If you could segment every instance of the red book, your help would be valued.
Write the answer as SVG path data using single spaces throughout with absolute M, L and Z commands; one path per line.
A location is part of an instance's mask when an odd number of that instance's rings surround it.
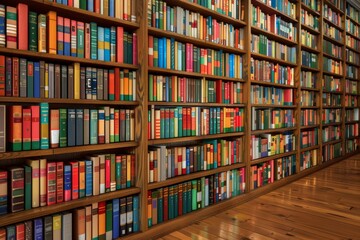
M 108 81 L 108 99 L 111 100 L 115 100 L 115 74 L 113 70 L 109 70 Z
M 115 96 L 115 101 L 119 101 L 120 99 L 120 70 L 119 68 L 115 68 L 114 75 L 114 82 L 115 90 L 114 92 Z
M 216 95 L 216 102 L 218 103 L 222 103 L 222 80 L 220 79 L 221 80 L 217 80 L 216 83 L 216 90 L 217 88 Z
M 166 221 L 168 220 L 169 211 L 168 210 L 169 207 L 168 204 L 169 195 L 173 194 L 172 193 L 172 191 L 173 187 L 165 187 L 163 191 L 163 220 Z
M 48 206 L 56 203 L 56 166 L 56 162 L 48 162 L 47 165 L 47 204 Z
M 124 32 L 123 27 L 118 26 L 117 29 L 117 61 L 119 63 L 123 63 L 123 59 L 124 41 Z
M 22 106 L 16 106 L 14 105 L 10 107 L 10 126 L 9 141 L 13 151 L 21 151 L 22 149 Z
M 95 13 L 100 13 L 100 0 L 94 0 L 95 3 L 94 4 L 95 8 L 94 6 Z
M 111 175 L 111 161 L 110 156 L 108 153 L 105 157 L 105 192 L 110 192 Z
M 1 55 L 0 56 L 0 96 L 5 96 L 5 73 L 6 75 L 5 68 L 5 56 Z
M 153 50 L 154 41 L 153 36 L 148 36 L 148 65 L 149 67 L 153 67 L 154 55 L 154 48 Z
M 68 6 L 69 6 L 73 7 L 74 5 L 73 4 L 73 0 L 68 0 Z
M 22 133 L 22 141 L 23 143 L 22 150 L 31 150 L 31 109 L 29 108 L 23 108 L 23 121 L 22 128 L 23 126 Z
M 24 240 L 25 238 L 25 225 L 24 223 L 20 223 L 16 225 L 16 240 Z
M 90 38 L 90 25 L 89 23 L 85 23 L 85 57 L 86 59 L 90 59 L 90 41 L 91 43 Z
M 135 178 L 136 180 L 135 175 L 135 155 L 131 155 L 131 174 L 130 172 L 131 176 L 131 186 L 135 186 Z
M 114 115 L 114 130 L 115 140 L 116 138 L 115 142 L 118 141 L 119 137 L 120 130 L 119 125 L 120 116 L 119 115 L 119 110 L 115 110 Z
M 137 35 L 134 31 L 133 36 L 133 64 L 135 64 L 136 66 L 137 62 Z
M 71 193 L 72 197 L 72 200 L 78 199 L 79 197 L 79 173 L 78 162 L 70 162 L 70 164 L 72 168 L 72 189 Z
M 64 198 L 64 188 L 63 184 L 64 184 L 63 180 L 64 176 L 63 169 L 63 162 L 57 162 L 56 165 L 56 190 L 57 188 L 56 195 L 56 203 L 59 203 L 63 202 Z
M 71 22 L 69 18 L 64 18 L 64 50 L 64 55 L 70 55 L 70 52 L 68 52 L 67 47 L 65 47 L 66 46 L 69 46 L 71 49 L 70 44 L 71 46 L 70 39 L 71 39 L 70 34 L 71 24 L 70 24 Z
M 31 106 L 31 118 L 32 116 L 31 123 L 31 139 L 32 147 L 30 147 L 34 150 L 40 149 L 40 111 L 39 106 Z
M 61 55 L 64 55 L 64 18 L 60 16 L 57 16 L 57 43 L 58 41 L 57 53 Z
M 12 96 L 15 97 L 19 97 L 19 58 L 15 57 L 13 57 L 12 70 Z
M 18 49 L 23 50 L 28 50 L 28 6 L 27 4 L 19 3 L 17 7 L 18 15 L 18 22 L 17 20 L 18 28 Z

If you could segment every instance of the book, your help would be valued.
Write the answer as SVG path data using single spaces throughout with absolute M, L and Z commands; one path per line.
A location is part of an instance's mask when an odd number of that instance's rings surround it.
M 56 214 L 52 216 L 53 232 L 53 240 L 61 240 L 62 238 L 62 216 L 60 214 Z
M 20 3 L 17 5 L 18 25 L 17 27 L 18 31 L 18 49 L 23 50 L 28 50 L 28 19 L 29 21 L 28 12 L 28 5 L 26 4 Z
M 51 54 L 57 54 L 57 16 L 56 12 L 52 11 L 49 11 L 47 14 L 47 40 L 47 52 Z
M 119 198 L 118 200 L 117 198 L 112 200 L 112 211 L 113 209 L 112 218 L 113 216 L 112 222 L 113 226 L 112 227 L 112 239 L 120 238 L 118 237 L 120 236 L 119 233 L 120 220 L 119 209 Z
M 32 208 L 32 200 L 31 202 L 32 194 L 32 168 L 27 165 L 24 165 L 24 194 L 25 198 L 24 203 L 24 210 L 28 210 Z
M 47 165 L 47 206 L 52 205 L 56 203 L 56 191 L 57 193 L 56 184 L 56 162 L 48 162 Z
M 40 205 L 40 161 L 38 160 L 27 160 L 27 164 L 31 167 L 32 175 L 31 181 L 32 179 L 31 188 L 32 195 L 31 197 L 32 201 L 31 202 L 31 207 L 34 208 L 39 207 Z
M 49 107 L 48 103 L 40 103 L 40 148 L 43 149 L 48 149 L 49 147 L 49 127 L 48 129 L 49 123 Z
M 24 192 L 24 168 L 13 167 L 9 169 L 9 192 L 10 190 L 9 199 L 9 204 L 10 212 L 16 212 L 23 211 L 24 209 L 24 203 L 25 199 Z
M 43 227 L 44 227 L 43 223 L 43 219 L 41 218 L 36 218 L 35 220 L 34 218 L 33 226 L 34 230 L 33 231 L 34 235 L 34 239 L 43 239 L 44 235 L 43 237 Z
M 40 199 L 39 197 L 40 202 L 40 206 L 46 206 L 47 202 L 47 160 L 45 159 L 40 159 L 39 164 L 39 182 L 40 188 L 39 186 L 39 191 Z
M 56 162 L 56 203 L 60 203 L 64 201 L 64 166 L 63 162 Z
M 16 105 L 14 105 L 10 107 L 10 132 L 9 134 L 10 144 L 12 151 L 21 151 L 22 149 L 22 121 L 23 123 L 22 116 L 22 106 Z
M 92 239 L 99 239 L 99 224 L 98 207 L 98 203 L 96 202 L 97 203 L 92 203 L 92 210 L 91 214 L 92 222 Z
M 46 15 L 42 14 L 39 14 L 38 17 L 38 52 L 41 52 L 46 53 L 47 51 L 46 31 L 47 27 Z
M 72 219 L 72 213 L 64 213 L 62 216 L 62 239 L 73 239 L 73 237 L 72 232 L 73 234 L 72 228 L 73 224 Z
M 105 232 L 106 230 L 105 236 L 106 234 L 106 239 L 112 239 L 113 233 L 113 215 L 113 206 L 112 201 L 108 201 L 107 203 L 106 201 L 106 211 L 105 213 L 106 221 Z
M 78 160 L 78 166 L 79 182 L 79 198 L 81 198 L 85 197 L 85 166 L 85 162 L 84 160 L 80 160 L 79 162 Z
M 94 163 L 90 160 L 85 160 L 85 187 L 86 185 L 85 192 L 85 196 L 92 196 L 93 194 L 93 166 L 91 165 Z
M 0 215 L 6 214 L 8 211 L 8 175 L 7 171 L 0 170 Z
M 86 206 L 85 209 L 85 232 L 86 240 L 91 240 L 92 238 L 92 211 L 91 213 L 92 209 L 91 206 Z
M 64 165 L 64 202 L 69 201 L 71 200 L 72 190 L 71 192 L 72 181 L 71 183 L 72 178 L 72 174 L 71 165 Z
M 67 109 L 67 146 L 75 146 L 76 144 L 76 110 L 74 109 Z
M 5 47 L 6 45 L 6 28 L 5 30 L 6 24 L 6 16 L 5 5 L 2 5 L 1 3 L 0 8 L 0 45 L 1 47 Z
M 85 236 L 86 232 L 85 226 L 86 222 L 85 215 L 85 208 L 75 209 L 74 218 L 75 222 L 74 223 L 74 237 L 78 239 L 85 239 L 86 235 Z
M 44 239 L 52 239 L 53 237 L 53 220 L 52 216 L 45 216 L 44 219 Z
M 71 188 L 71 199 L 74 200 L 79 198 L 79 163 L 77 162 L 70 162 L 71 168 L 71 173 L 72 173 L 71 177 L 72 181 Z
M 25 227 L 25 240 L 29 240 L 33 239 L 33 221 L 31 220 L 29 220 L 24 223 Z M 1 240 L 1 236 L 0 238 Z
M 0 152 L 5 152 L 6 150 L 6 106 L 4 105 L 0 105 Z
M 18 19 L 17 10 L 15 7 L 7 6 L 6 7 L 6 47 L 8 48 L 17 49 L 17 35 L 18 31 L 17 26 Z
M 30 11 L 28 13 L 29 18 L 28 22 L 29 24 L 28 31 L 29 35 L 28 39 L 29 45 L 28 49 L 31 51 L 33 51 L 37 52 L 38 50 L 38 20 L 37 13 Z
M 55 148 L 59 147 L 60 128 L 59 123 L 60 119 L 59 118 L 59 109 L 51 109 L 50 112 L 50 140 L 51 148 Z
M 84 110 L 82 109 L 76 109 L 76 132 L 75 137 L 76 135 L 76 141 L 75 141 L 77 146 L 85 145 L 84 144 Z

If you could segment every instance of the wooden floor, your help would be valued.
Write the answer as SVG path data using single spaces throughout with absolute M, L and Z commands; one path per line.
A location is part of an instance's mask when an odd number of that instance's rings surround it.
M 167 240 L 206 239 L 286 239 L 360 239 L 360 155 L 356 155 L 290 184 L 225 212 L 203 220 L 165 236 L 159 239 Z

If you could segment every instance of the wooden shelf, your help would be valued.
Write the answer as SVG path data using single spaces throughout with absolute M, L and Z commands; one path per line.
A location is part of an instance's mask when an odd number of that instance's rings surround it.
M 230 108 L 241 107 L 239 108 L 245 107 L 245 104 L 234 104 L 216 103 L 197 103 L 179 102 L 150 102 L 149 100 L 148 104 L 149 106 L 153 105 L 160 106 L 194 106 L 213 107 L 232 107 Z
M 282 88 L 289 88 L 296 89 L 297 87 L 290 85 L 275 83 L 267 82 L 263 81 L 259 81 L 253 80 L 252 79 L 251 84 L 261 85 L 270 86 Z
M 328 58 L 332 59 L 339 62 L 343 62 L 342 58 L 339 58 L 331 55 L 325 52 L 323 52 L 323 56 L 327 57 Z
M 275 14 L 278 16 L 281 16 L 282 19 L 286 21 L 289 21 L 293 23 L 298 23 L 298 20 L 278 10 L 273 8 L 270 6 L 266 5 L 266 4 L 261 2 L 257 0 L 252 0 L 251 2 L 255 7 L 258 6 L 259 6 L 264 13 L 272 15 Z
M 0 54 L 3 54 L 7 56 L 22 57 L 30 58 L 33 59 L 49 61 L 52 63 L 57 63 L 66 64 L 77 63 L 84 64 L 88 66 L 107 67 L 116 67 L 129 69 L 133 70 L 137 70 L 138 68 L 137 66 L 130 64 L 111 62 L 102 61 L 98 60 L 94 60 L 83 58 L 74 57 L 54 54 L 36 52 L 32 51 L 21 50 L 15 49 L 9 49 L 4 47 L 0 47 Z
M 278 133 L 288 131 L 294 131 L 298 128 L 294 127 L 289 127 L 285 128 L 277 128 L 273 129 L 257 130 L 253 130 L 251 131 L 251 135 L 257 135 L 269 133 Z
M 352 121 L 345 121 L 346 126 L 347 125 L 360 123 L 359 120 L 356 120 Z
M 259 107 L 274 108 L 296 108 L 296 105 L 292 105 L 290 106 L 286 105 L 282 105 L 268 104 L 251 104 L 252 107 Z
M 333 43 L 337 45 L 342 46 L 344 45 L 344 39 L 340 40 L 336 40 L 335 38 L 330 37 L 326 35 L 323 35 L 323 39 Z
M 338 13 L 344 15 L 344 11 L 339 9 L 340 8 L 336 8 L 338 7 L 336 6 L 328 0 L 324 0 L 323 4 L 328 4 L 326 5 L 330 6 L 333 11 Z
M 180 143 L 192 141 L 197 141 L 209 139 L 223 138 L 234 137 L 240 137 L 244 135 L 244 132 L 237 132 L 235 133 L 228 133 L 216 134 L 212 134 L 201 136 L 182 137 L 176 138 L 160 139 L 156 139 L 148 140 L 148 144 L 151 145 L 166 145 L 176 143 Z
M 320 13 L 317 11 L 311 8 L 302 2 L 301 3 L 301 8 L 305 10 L 309 13 L 312 13 L 310 14 L 317 16 L 315 17 L 320 17 Z
M 270 156 L 257 159 L 254 159 L 250 161 L 251 166 L 252 165 L 255 165 L 261 163 L 266 162 L 271 160 L 280 158 L 285 157 L 292 155 L 294 155 L 298 152 L 296 151 L 290 151 L 292 152 L 288 152 L 280 154 Z
M 344 30 L 344 28 L 339 26 L 339 25 L 336 24 L 327 19 L 328 18 L 323 17 L 324 22 L 329 25 L 335 28 L 341 32 L 345 31 Z
M 328 75 L 340 78 L 344 77 L 343 76 L 342 74 L 339 74 L 326 71 L 323 71 L 324 76 L 325 75 Z
M 320 35 L 320 31 L 316 29 L 313 28 L 313 27 L 303 24 L 301 24 L 301 28 L 305 30 L 314 35 Z
M 345 109 L 353 109 L 360 108 L 360 106 L 354 106 L 356 107 L 349 106 L 345 106 Z
M 243 79 L 235 78 L 220 76 L 210 75 L 192 72 L 190 72 L 175 70 L 168 69 L 155 67 L 148 67 L 149 72 L 151 73 L 155 73 L 169 75 L 176 75 L 181 76 L 194 77 L 210 79 L 219 80 L 219 79 L 227 81 L 244 82 L 245 82 Z
M 323 105 L 322 108 L 325 109 L 338 109 L 342 108 L 341 104 L 340 106 L 331 106 Z
M 160 188 L 173 185 L 184 182 L 212 175 L 218 173 L 240 168 L 245 167 L 245 163 L 238 163 L 230 165 L 224 166 L 209 170 L 205 170 L 188 174 L 184 175 L 182 175 L 172 178 L 170 178 L 164 181 L 159 182 L 151 183 L 148 184 L 148 190 L 151 190 Z
M 316 149 L 317 149 L 321 146 L 317 145 L 313 145 L 315 146 L 305 147 L 307 148 L 302 148 L 301 147 L 300 152 L 310 151 Z
M 334 144 L 342 142 L 342 139 L 338 139 L 336 140 L 335 140 L 324 142 L 322 144 L 323 148 L 325 146 Z
M 230 53 L 233 53 L 241 55 L 247 53 L 245 52 L 247 51 L 236 48 L 230 47 L 223 45 L 203 40 L 188 36 L 184 36 L 184 35 L 172 32 L 159 29 L 152 27 L 148 27 L 148 33 L 151 35 L 160 36 L 169 38 L 173 38 L 181 42 L 188 42 L 190 41 L 197 46 L 205 48 L 220 49 Z
M 322 124 L 322 127 L 335 126 L 342 125 L 342 123 L 340 122 L 333 122 L 335 123 L 330 123 Z
M 242 27 L 246 26 L 245 22 L 225 15 L 204 7 L 198 4 L 189 2 L 190 1 L 184 0 L 179 0 L 175 1 L 169 0 L 164 0 L 168 5 L 173 6 L 179 6 L 185 9 L 189 9 L 189 10 L 200 13 L 202 15 L 207 16 L 211 16 L 214 18 L 227 23 L 231 24 L 235 26 Z
M 321 92 L 326 93 L 333 94 L 342 95 L 343 93 L 343 91 L 330 91 L 324 90 Z
M 317 124 L 313 125 L 301 126 L 300 129 L 301 130 L 315 128 L 319 128 L 320 126 L 320 124 Z
M 347 49 L 348 49 L 357 53 L 360 53 L 360 50 L 353 48 L 345 44 Z
M 78 146 L 70 147 L 58 148 L 42 150 L 18 151 L 20 152 L 8 152 L 0 153 L 0 160 L 18 159 L 20 158 L 39 157 L 64 154 L 84 152 L 91 152 L 95 151 L 112 149 L 127 148 L 132 148 L 137 146 L 138 144 L 135 142 L 123 142 L 119 143 L 102 144 L 92 145 Z
M 320 51 L 311 47 L 307 46 L 303 44 L 301 44 L 301 50 L 305 50 L 305 51 L 317 54 L 320 54 Z
M 345 76 L 346 79 L 354 81 L 360 81 L 360 79 L 348 77 L 349 76 Z
M 351 136 L 353 137 L 349 137 L 345 138 L 345 141 L 358 139 L 360 137 L 358 136 Z
M 320 90 L 318 89 L 307 87 L 301 87 L 301 90 L 312 91 L 316 92 L 320 92 Z
M 320 70 L 315 68 L 312 68 L 307 66 L 301 65 L 301 69 L 304 70 L 314 72 L 320 72 Z
M 281 64 L 293 67 L 296 67 L 297 65 L 297 64 L 283 60 L 271 57 L 269 57 L 265 55 L 257 53 L 253 53 L 252 51 L 251 56 L 258 59 L 260 59 L 270 61 L 272 62 Z
M 59 212 L 61 212 L 92 204 L 93 203 L 110 200 L 116 198 L 120 198 L 140 193 L 140 188 L 131 188 L 120 190 L 108 193 L 95 196 L 87 197 L 79 199 L 52 205 L 48 206 L 41 207 L 35 208 L 28 210 L 15 213 L 11 213 L 4 215 L 0 216 L 0 227 L 2 227 L 20 222 L 24 222 L 24 221 L 53 214 Z
M 360 26 L 360 23 L 348 15 L 346 13 L 346 19 L 347 19 L 351 20 L 354 24 Z
M 257 35 L 262 34 L 260 35 L 265 35 L 268 39 L 273 40 L 279 42 L 280 42 L 289 46 L 296 46 L 297 44 L 297 42 L 284 37 L 276 34 L 272 32 L 261 29 L 255 26 L 251 26 L 251 32 Z
M 0 102 L 7 103 L 40 103 L 45 102 L 51 104 L 61 104 L 82 105 L 109 105 L 114 106 L 112 105 L 120 106 L 118 105 L 125 106 L 138 106 L 140 102 L 136 101 L 117 101 L 99 100 L 77 99 L 68 99 L 46 98 L 36 98 L 14 97 L 0 97 Z
M 348 35 L 360 41 L 360 37 L 353 34 L 347 31 L 346 30 L 346 35 Z
M 349 93 L 345 92 L 345 95 L 358 96 L 360 96 L 360 94 L 356 93 Z
M 319 109 L 319 106 L 300 106 L 301 109 Z
M 351 61 L 346 61 L 346 64 L 354 66 L 358 68 L 360 68 L 360 65 L 355 63 L 349 62 Z

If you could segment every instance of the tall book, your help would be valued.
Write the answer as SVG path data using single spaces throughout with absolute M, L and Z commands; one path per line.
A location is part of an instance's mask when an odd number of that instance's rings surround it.
M 28 31 L 29 35 L 28 39 L 29 43 L 29 50 L 37 52 L 38 48 L 38 26 L 37 13 L 31 11 L 28 13 L 29 17 L 29 26 Z
M 42 14 L 39 14 L 38 17 L 38 52 L 46 53 L 47 51 L 47 43 L 46 38 L 47 40 L 46 33 L 46 28 L 47 30 L 46 21 L 46 15 Z
M 119 236 L 120 216 L 120 211 L 119 213 L 120 208 L 119 203 L 120 205 L 119 198 L 118 200 L 117 198 L 112 200 L 112 207 L 113 211 L 112 216 L 113 217 L 112 221 L 113 225 L 112 230 L 112 239 L 116 239 L 119 238 L 120 234 Z
M 31 106 L 31 118 L 32 116 L 31 125 L 31 149 L 34 150 L 40 149 L 40 107 L 38 106 Z
M 91 206 L 86 206 L 85 209 L 85 236 L 86 236 L 85 240 L 92 240 L 92 217 L 91 213 L 92 209 Z
M 24 199 L 25 204 L 24 206 L 25 210 L 28 210 L 32 208 L 32 204 L 31 200 L 32 194 L 32 168 L 29 166 L 28 165 L 24 165 L 24 191 L 25 201 Z
M 33 226 L 34 230 L 33 231 L 34 235 L 34 239 L 43 239 L 44 235 L 43 237 L 43 227 L 44 227 L 43 223 L 43 219 L 41 218 L 36 218 L 38 219 L 34 219 Z
M 52 216 L 45 216 L 44 219 L 44 240 L 52 240 L 53 236 L 53 220 Z
M 31 113 L 31 109 L 29 108 L 23 108 L 23 114 L 22 112 L 23 117 L 23 121 L 22 138 L 23 145 L 22 146 L 22 150 L 31 150 Z
M 6 16 L 5 5 L 0 4 L 0 47 L 5 47 L 6 45 L 6 19 L 5 21 Z
M 0 96 L 5 96 L 6 90 L 5 80 L 6 78 L 6 67 L 5 69 L 6 64 L 5 60 L 5 56 L 1 55 L 0 56 Z M 1 26 L 1 22 L 0 24 Z
M 49 147 L 49 107 L 48 103 L 40 103 L 40 137 L 41 135 L 40 142 L 40 148 L 43 149 L 48 149 Z
M 76 109 L 76 144 L 78 146 L 84 145 L 84 110 L 82 109 Z
M 98 203 L 98 232 L 99 240 L 105 240 L 106 238 L 106 202 L 104 201 Z
M 92 238 L 93 240 L 98 239 L 99 233 L 99 226 L 98 209 L 98 203 L 96 202 L 97 203 L 92 203 L 92 234 Z
M 77 239 L 85 239 L 86 235 L 86 231 L 85 226 L 86 222 L 85 215 L 85 208 L 79 208 L 81 209 L 76 209 L 74 215 L 74 237 Z
M 6 6 L 6 47 L 8 48 L 17 49 L 17 35 L 18 31 L 17 26 L 18 17 L 17 14 L 17 10 L 15 7 L 7 6 Z
M 112 239 L 113 233 L 113 222 L 112 224 L 113 218 L 113 206 L 112 201 L 108 201 L 107 203 L 106 201 L 106 239 Z
M 93 181 L 92 187 L 93 185 L 93 195 L 95 196 L 100 194 L 100 166 L 99 157 L 97 156 L 93 156 L 89 158 L 92 163 Z
M 47 165 L 47 206 L 52 205 L 56 203 L 56 166 L 56 162 L 48 162 Z
M 18 223 L 18 225 L 17 223 L 15 227 L 16 231 L 16 239 L 21 240 L 21 239 L 25 239 L 25 227 L 24 223 Z
M 79 198 L 81 198 L 85 197 L 85 162 L 84 160 L 80 160 L 78 161 L 78 165 L 79 171 L 78 169 L 79 179 Z
M 53 54 L 57 54 L 57 19 L 56 12 L 52 11 L 49 11 L 47 14 L 47 49 L 48 53 Z
M 56 162 L 56 203 L 60 203 L 64 201 L 64 166 L 63 162 Z
M 80 99 L 80 63 L 74 63 L 74 67 L 73 65 L 74 71 L 74 99 Z
M 84 30 L 85 26 L 83 22 L 78 21 L 77 24 L 77 57 L 82 58 L 84 58 L 85 54 L 85 34 Z
M 57 214 L 52 216 L 53 226 L 53 240 L 61 240 L 62 238 L 62 216 L 59 214 Z
M 40 185 L 39 189 L 40 197 L 40 206 L 46 206 L 47 202 L 47 160 L 45 159 L 40 159 L 39 167 L 40 175 L 39 183 Z
M 40 161 L 38 160 L 27 160 L 27 164 L 31 167 L 32 173 L 32 195 L 31 200 L 32 198 L 31 204 L 32 208 L 35 208 L 40 206 L 40 189 L 39 191 L 40 183 Z
M 22 168 L 17 167 L 13 167 L 9 169 L 9 193 L 10 191 L 9 198 L 9 204 L 10 212 L 16 212 L 23 211 L 24 209 L 24 203 L 25 199 L 24 192 L 24 169 Z
M 24 223 L 25 227 L 25 240 L 32 240 L 33 238 L 33 221 L 31 220 L 29 220 Z M 1 240 L 1 236 L 0 238 Z
M 68 113 L 67 118 L 67 146 L 75 146 L 76 144 L 76 113 L 75 109 L 68 109 L 67 112 Z
M 71 173 L 72 173 L 71 177 L 72 181 L 71 194 L 72 200 L 78 199 L 79 197 L 79 163 L 77 162 L 70 162 L 71 168 Z
M 72 176 L 71 169 L 71 165 L 64 165 L 64 202 L 72 200 L 71 199 L 71 188 L 72 182 L 71 184 Z
M 66 213 L 62 215 L 62 239 L 73 239 L 72 230 L 73 223 L 72 220 L 72 213 Z
M 65 109 L 61 108 L 60 110 L 59 108 L 59 121 L 60 121 L 59 125 L 60 130 L 59 135 L 59 146 L 62 147 L 66 147 L 67 145 L 67 109 Z
M 18 31 L 18 49 L 23 50 L 28 50 L 28 19 L 29 21 L 28 12 L 28 6 L 27 4 L 19 3 L 17 7 L 18 23 L 18 27 L 17 25 Z

